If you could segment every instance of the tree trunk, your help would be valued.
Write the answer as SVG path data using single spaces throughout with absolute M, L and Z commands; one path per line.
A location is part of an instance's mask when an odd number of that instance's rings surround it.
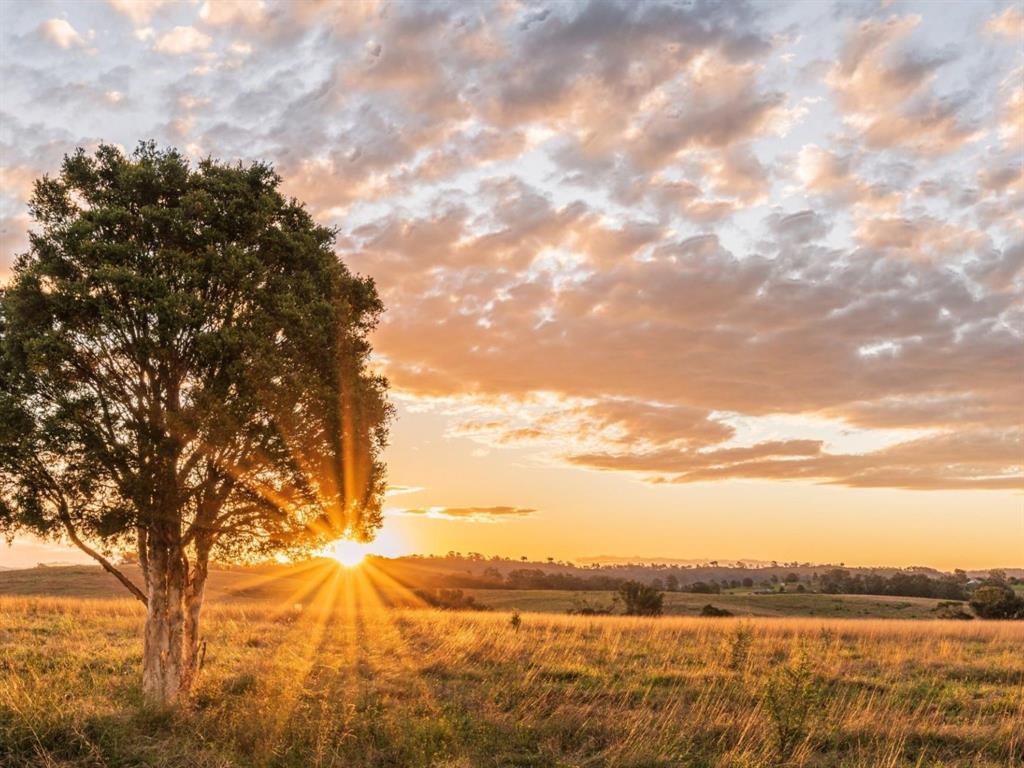
M 143 666 L 143 693 L 148 703 L 159 706 L 172 706 L 187 698 L 198 671 L 200 614 L 205 588 L 207 561 L 205 552 L 198 558 L 191 578 L 180 548 L 164 544 L 151 538 L 148 556 L 148 607 L 144 637 Z
M 201 538 L 197 542 L 196 558 L 184 601 L 184 656 L 181 687 L 185 692 L 189 691 L 197 676 L 202 659 L 200 645 L 200 616 L 205 593 L 205 585 L 208 572 L 209 542 Z

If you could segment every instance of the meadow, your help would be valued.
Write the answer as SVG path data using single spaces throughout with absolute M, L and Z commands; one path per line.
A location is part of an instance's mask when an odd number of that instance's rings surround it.
M 934 619 L 940 600 L 928 598 L 802 593 L 757 594 L 746 590 L 740 592 L 716 594 L 665 593 L 664 610 L 667 615 L 696 616 L 707 603 L 731 611 L 738 616 L 765 617 L 879 618 Z M 210 601 L 249 604 L 310 601 L 329 580 L 322 577 L 335 567 L 329 563 L 319 566 L 293 566 L 260 571 L 211 569 L 207 592 Z M 87 598 L 121 598 L 125 593 L 122 586 L 96 566 L 60 566 L 0 572 L 0 595 L 29 595 Z M 565 613 L 584 604 L 599 608 L 612 606 L 614 593 L 609 591 L 494 589 L 462 589 L 482 607 L 502 611 Z M 374 567 L 374 592 L 386 603 L 417 605 L 409 599 L 409 590 Z M 137 584 L 142 583 L 138 568 L 123 565 L 122 570 Z
M 508 611 L 452 612 L 383 606 L 377 594 L 341 577 L 331 588 L 303 601 L 215 601 L 207 608 L 205 662 L 191 708 L 174 712 L 146 710 L 140 701 L 141 607 L 130 600 L 0 595 L 0 765 L 183 768 L 336 766 L 414 768 L 621 766 L 634 768 L 720 766 L 763 768 L 770 766 L 1019 766 L 1024 756 L 1024 628 L 1020 623 L 804 618 L 586 617 L 524 612 L 517 627 Z

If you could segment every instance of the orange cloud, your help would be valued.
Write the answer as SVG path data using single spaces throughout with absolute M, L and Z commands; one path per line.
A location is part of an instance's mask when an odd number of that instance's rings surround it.
M 985 28 L 987 32 L 1005 37 L 1019 44 L 1024 37 L 1024 13 L 1019 6 L 1011 4 L 1000 14 L 991 18 Z
M 38 28 L 39 34 L 46 40 L 62 49 L 83 48 L 88 44 L 87 37 L 80 33 L 65 19 L 54 18 L 42 22 Z
M 454 520 L 469 522 L 482 522 L 487 523 L 498 522 L 505 519 L 515 519 L 533 515 L 537 510 L 529 508 L 521 508 L 506 506 L 476 507 L 456 507 L 434 506 L 432 507 L 395 510 L 393 514 L 428 517 L 433 519 Z
M 861 22 L 850 34 L 845 42 L 838 61 L 826 75 L 826 83 L 831 87 L 848 126 L 862 136 L 869 148 L 903 147 L 925 155 L 945 154 L 955 150 L 976 135 L 977 131 L 962 118 L 956 100 L 940 99 L 932 93 L 931 84 L 939 68 L 951 60 L 948 54 L 923 54 L 906 50 L 900 45 L 921 22 L 919 15 Z

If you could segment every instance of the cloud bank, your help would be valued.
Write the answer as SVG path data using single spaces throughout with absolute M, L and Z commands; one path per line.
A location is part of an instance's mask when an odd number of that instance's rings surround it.
M 492 446 L 526 446 L 538 461 L 630 474 L 658 484 L 757 479 L 913 490 L 1023 488 L 1021 435 L 1024 263 L 1024 95 L 1019 8 L 1013 4 L 862 8 L 805 4 L 782 12 L 763 5 L 598 2 L 493 4 L 206 2 L 188 4 L 113 0 L 106 6 L 69 6 L 61 19 L 25 3 L 12 11 L 3 60 L 4 105 L 0 229 L 5 265 L 25 246 L 30 179 L 55 168 L 62 153 L 106 139 L 129 145 L 148 136 L 181 147 L 193 156 L 273 160 L 288 190 L 339 231 L 338 252 L 352 267 L 375 277 L 389 311 L 375 339 L 382 366 L 403 399 L 448 415 L 449 431 Z M 431 507 L 405 513 L 491 521 L 533 512 L 515 507 Z

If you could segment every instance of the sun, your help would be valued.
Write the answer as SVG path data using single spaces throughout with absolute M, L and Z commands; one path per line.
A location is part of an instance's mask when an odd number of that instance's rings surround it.
M 331 543 L 322 551 L 323 555 L 334 559 L 347 568 L 353 568 L 359 566 L 370 552 L 368 544 L 348 539 L 340 539 Z

